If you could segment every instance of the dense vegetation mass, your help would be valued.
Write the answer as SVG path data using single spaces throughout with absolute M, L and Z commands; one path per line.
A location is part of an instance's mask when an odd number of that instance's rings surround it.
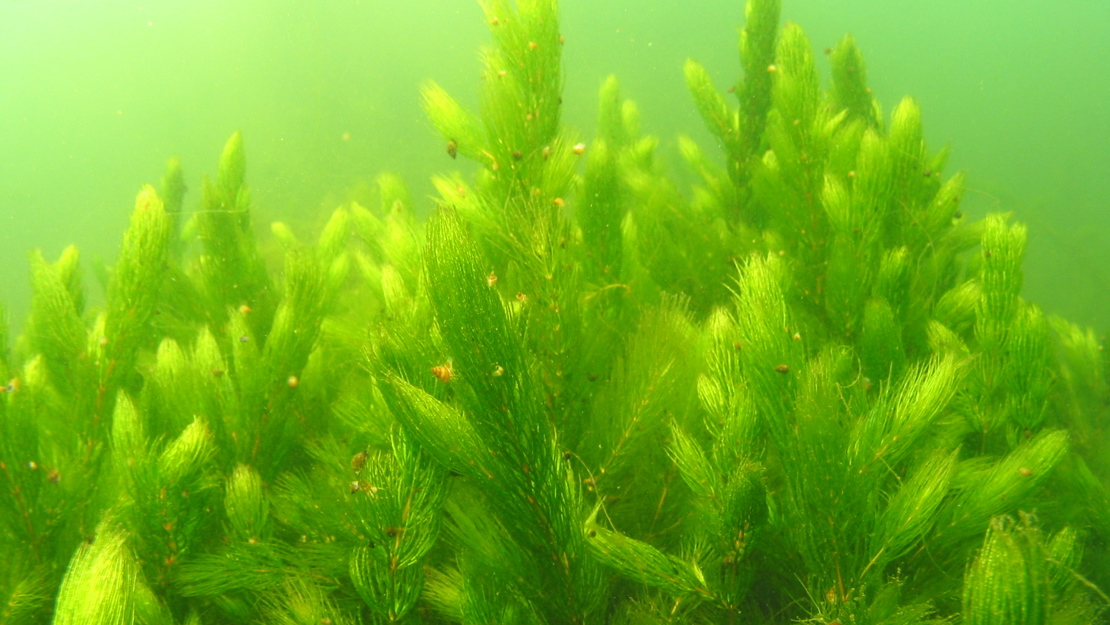
M 106 294 L 103 306 L 88 308 L 76 249 L 53 262 L 32 256 L 34 295 L 26 330 L 0 364 L 6 385 L 0 407 L 0 623 L 523 623 L 862 623 L 1079 624 L 1101 619 L 1110 582 L 1106 357 L 1092 332 L 1047 316 L 1019 296 L 1026 230 L 997 214 L 975 222 L 959 213 L 964 176 L 943 174 L 947 152 L 926 150 L 918 106 L 906 98 L 886 117 L 867 87 L 862 59 L 850 36 L 831 51 L 832 86 L 822 89 L 808 40 L 796 24 L 780 29 L 778 0 L 750 0 L 739 47 L 743 75 L 726 98 L 694 60 L 684 70 L 693 99 L 724 154 L 712 158 L 686 138 L 680 151 L 700 183 L 687 193 L 668 177 L 614 78 L 602 86 L 596 135 L 586 144 L 560 123 L 562 46 L 555 0 L 484 0 L 494 44 L 485 52 L 480 112 L 467 111 L 435 83 L 423 87 L 426 110 L 451 155 L 478 162 L 478 175 L 437 178 L 437 210 L 421 224 L 400 179 L 382 175 L 373 201 L 339 206 L 314 243 L 275 223 L 276 254 L 261 252 L 252 226 L 242 139 L 233 135 L 187 221 L 181 165 L 171 160 L 160 190 L 142 189 L 116 266 L 98 273 Z

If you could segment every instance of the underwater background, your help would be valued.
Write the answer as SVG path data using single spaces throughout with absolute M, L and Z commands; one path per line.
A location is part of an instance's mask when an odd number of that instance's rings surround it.
M 389 4 L 343 1 L 200 4 L 0 0 L 0 253 L 5 254 L 0 307 L 0 625 L 361 625 L 659 625 L 722 623 L 853 625 L 1089 625 L 1110 620 L 1110 376 L 1106 194 L 1106 9 L 1092 3 L 879 5 L 757 0 L 676 4 L 529 0 Z
M 167 157 L 180 156 L 188 182 L 185 210 L 196 209 L 200 178 L 227 137 L 240 128 L 250 153 L 256 225 L 276 219 L 318 227 L 333 208 L 383 171 L 398 172 L 411 187 L 420 214 L 431 210 L 431 174 L 474 165 L 450 161 L 420 106 L 419 84 L 432 78 L 470 107 L 477 103 L 478 48 L 489 41 L 480 8 L 474 0 L 254 0 L 181 2 L 164 0 L 0 0 L 0 267 L 0 299 L 8 304 L 11 323 L 20 327 L 29 299 L 27 252 L 37 246 L 51 259 L 71 243 L 112 263 L 138 187 L 159 179 Z M 1110 326 L 1110 105 L 1110 4 L 1102 0 L 1015 3 L 998 0 L 912 2 L 785 0 L 782 20 L 802 23 L 817 50 L 833 46 L 845 32 L 853 33 L 868 62 L 871 87 L 887 107 L 909 94 L 921 103 L 929 145 L 952 144 L 949 171 L 969 172 L 964 210 L 977 219 L 988 212 L 1011 211 L 1030 228 L 1024 295 L 1047 310 L 1104 333 Z M 659 136 L 673 176 L 686 176 L 675 146 L 677 133 L 688 133 L 704 146 L 712 144 L 683 83 L 682 65 L 686 58 L 698 58 L 719 85 L 736 79 L 736 31 L 743 22 L 743 3 L 737 0 L 565 0 L 561 5 L 565 50 L 564 123 L 588 136 L 595 126 L 598 88 L 609 73 L 619 76 L 626 95 L 639 102 L 645 131 Z

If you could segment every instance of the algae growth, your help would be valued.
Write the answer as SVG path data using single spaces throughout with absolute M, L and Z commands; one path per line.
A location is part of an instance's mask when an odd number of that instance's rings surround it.
M 798 25 L 779 26 L 778 1 L 750 0 L 739 46 L 742 77 L 726 96 L 694 60 L 684 68 L 692 98 L 723 153 L 712 157 L 690 139 L 680 139 L 681 154 L 700 182 L 687 192 L 658 163 L 657 140 L 640 132 L 637 109 L 612 78 L 601 89 L 597 130 L 587 142 L 560 123 L 562 41 L 555 0 L 484 1 L 494 44 L 485 52 L 480 111 L 468 111 L 433 82 L 422 87 L 426 109 L 450 156 L 478 162 L 478 175 L 437 177 L 437 209 L 423 224 L 399 178 L 379 177 L 374 204 L 339 206 L 313 243 L 274 223 L 283 269 L 273 270 L 255 239 L 242 137 L 233 135 L 188 221 L 181 164 L 171 160 L 160 188 L 142 189 L 102 306 L 87 307 L 78 251 L 70 248 L 55 262 L 32 256 L 33 302 L 25 332 L 0 366 L 9 382 L 0 405 L 0 623 L 746 623 L 1091 623 L 1103 618 L 1110 580 L 1106 360 L 1093 332 L 1046 315 L 1019 296 L 1026 229 L 998 214 L 973 222 L 959 213 L 964 175 L 943 173 L 947 152 L 926 150 L 919 107 L 905 98 L 886 116 L 867 88 L 863 59 L 850 37 L 831 51 L 832 85 L 822 89 L 809 42 Z

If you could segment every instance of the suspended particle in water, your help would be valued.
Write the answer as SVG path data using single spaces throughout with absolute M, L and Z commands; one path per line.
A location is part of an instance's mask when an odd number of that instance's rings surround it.
M 534 50 L 538 48 L 538 44 L 535 42 L 529 42 L 528 46 L 530 50 Z
M 452 362 L 448 360 L 445 364 L 432 367 L 431 370 L 434 376 L 440 381 L 444 383 L 447 383 L 451 381 L 454 375 Z
M 252 309 L 246 304 L 244 304 L 239 307 L 239 312 L 244 315 L 249 315 L 252 311 Z
M 577 155 L 583 155 L 586 149 L 586 144 L 581 142 L 574 145 L 572 149 L 573 153 Z
M 299 378 L 294 375 L 288 377 L 286 382 L 289 387 L 296 389 L 299 385 Z
M 499 365 L 495 365 L 494 369 L 491 375 L 494 377 L 501 377 L 504 373 L 504 368 Z
M 491 269 L 491 272 L 487 276 L 487 286 L 492 287 L 497 284 L 498 278 L 495 273 Z
M 1027 467 L 1019 467 L 1019 474 L 1024 477 L 1029 477 L 1033 475 L 1033 471 Z
M 768 66 L 767 70 L 770 74 L 777 71 L 777 67 L 773 64 L 772 64 Z
M 356 480 L 350 483 L 349 488 L 351 494 L 361 491 L 361 485 L 360 481 Z
M 367 482 L 360 482 L 355 482 L 358 484 L 361 491 L 365 492 L 372 497 L 376 497 L 377 494 L 382 488 Z
M 516 299 L 522 304 L 524 304 L 527 300 L 527 296 L 522 292 L 518 292 L 516 295 Z
M 250 337 L 246 335 L 242 335 L 238 338 L 241 343 L 245 343 L 250 341 Z
M 446 148 L 447 154 L 453 159 L 457 158 L 458 148 L 457 142 L 453 139 L 448 141 Z
M 541 156 L 542 154 L 542 159 L 546 161 L 550 156 L 551 150 L 550 146 L 546 146 L 542 149 Z
M 366 463 L 368 455 L 365 451 L 361 451 L 354 455 L 351 460 L 351 468 L 356 473 L 362 470 Z
M 775 367 L 775 371 L 782 374 L 786 374 L 789 373 L 789 369 L 788 365 L 784 364 L 780 364 Z
M 795 341 L 801 341 L 801 337 L 800 333 L 795 332 L 791 338 Z
M 565 206 L 565 201 L 561 197 L 557 197 L 552 200 L 554 201 L 553 202 L 554 206 L 561 208 Z
M 520 161 L 523 159 L 523 155 L 521 151 L 519 150 L 514 150 L 512 153 L 512 158 L 516 161 Z
M 58 484 L 61 479 L 60 473 L 55 469 L 53 468 L 48 471 L 47 478 L 48 481 L 54 484 Z

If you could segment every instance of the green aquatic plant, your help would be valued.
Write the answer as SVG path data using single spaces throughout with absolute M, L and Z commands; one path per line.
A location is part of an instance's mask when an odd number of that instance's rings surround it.
M 698 184 L 686 193 L 659 165 L 656 138 L 641 134 L 638 112 L 612 77 L 602 85 L 596 134 L 587 144 L 561 123 L 561 38 L 555 0 L 484 1 L 494 43 L 486 51 L 479 111 L 468 111 L 434 82 L 423 86 L 425 108 L 451 156 L 476 161 L 477 174 L 437 177 L 437 208 L 422 222 L 401 180 L 383 174 L 369 208 L 353 202 L 337 208 L 313 243 L 274 223 L 280 259 L 266 254 L 256 241 L 242 137 L 231 137 L 193 215 L 186 221 L 181 163 L 170 161 L 160 190 L 142 189 L 101 306 L 89 306 L 74 247 L 53 262 L 31 255 L 34 295 L 25 331 L 0 362 L 7 385 L 0 404 L 0 623 L 680 623 L 1092 623 L 1105 616 L 1110 508 L 1105 430 L 1110 402 L 1105 355 L 1092 332 L 1047 315 L 1020 296 L 1026 229 L 1000 214 L 973 221 L 959 212 L 965 176 L 943 174 L 947 152 L 926 149 L 918 105 L 906 98 L 886 117 L 867 87 L 863 59 L 850 36 L 830 52 L 832 85 L 822 88 L 809 42 L 796 24 L 780 30 L 777 0 L 750 0 L 740 42 L 741 77 L 730 101 L 695 60 L 685 64 L 686 84 L 722 154 L 712 157 L 686 137 L 678 145 Z

